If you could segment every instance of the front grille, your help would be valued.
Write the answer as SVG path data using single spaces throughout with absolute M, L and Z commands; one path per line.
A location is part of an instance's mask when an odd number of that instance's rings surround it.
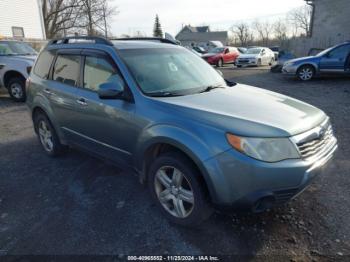
M 311 158 L 316 155 L 324 151 L 331 145 L 336 142 L 333 132 L 332 126 L 329 124 L 326 128 L 323 134 L 320 134 L 318 138 L 307 141 L 305 141 L 301 143 L 297 143 L 298 148 L 302 158 L 307 159 Z

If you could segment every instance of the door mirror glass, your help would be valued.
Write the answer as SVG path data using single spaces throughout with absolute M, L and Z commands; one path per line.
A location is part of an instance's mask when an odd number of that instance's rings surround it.
M 229 53 L 229 49 L 226 49 L 225 52 L 225 54 Z
M 99 84 L 98 94 L 101 99 L 119 99 L 123 98 L 124 91 L 123 82 L 117 81 L 113 81 L 115 82 L 107 82 L 100 85 Z

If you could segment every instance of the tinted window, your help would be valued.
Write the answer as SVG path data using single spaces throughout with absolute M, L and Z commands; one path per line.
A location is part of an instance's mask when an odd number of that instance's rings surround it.
M 72 85 L 73 86 L 77 85 L 77 82 L 79 78 L 79 72 L 80 56 L 72 55 L 59 55 L 57 58 L 54 68 L 53 80 L 64 83 L 68 85 Z
M 45 51 L 43 51 L 40 55 L 34 69 L 34 73 L 38 76 L 47 80 L 49 72 L 51 64 L 53 60 L 54 56 L 51 52 Z
M 84 87 L 91 90 L 96 91 L 98 90 L 100 85 L 107 82 L 112 82 L 117 80 L 117 78 L 121 79 L 120 78 L 118 71 L 114 65 L 104 58 L 94 57 L 86 57 L 84 69 Z
M 329 53 L 328 57 L 331 58 L 339 58 L 339 59 L 343 58 L 345 59 L 349 53 L 350 51 L 350 45 L 344 45 L 346 46 L 342 46 L 335 49 L 329 52 Z

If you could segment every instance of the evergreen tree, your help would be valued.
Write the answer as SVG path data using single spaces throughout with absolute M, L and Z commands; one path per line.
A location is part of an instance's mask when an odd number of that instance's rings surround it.
M 155 37 L 159 37 L 163 38 L 163 33 L 159 19 L 158 15 L 156 15 L 154 26 L 153 32 L 153 36 Z

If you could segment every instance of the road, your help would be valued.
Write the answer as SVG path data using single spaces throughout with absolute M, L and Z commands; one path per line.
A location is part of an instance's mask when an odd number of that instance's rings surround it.
M 295 200 L 283 207 L 260 214 L 216 214 L 199 228 L 194 229 L 182 228 L 167 222 L 153 204 L 146 188 L 138 182 L 136 177 L 104 162 L 72 149 L 62 157 L 54 159 L 45 156 L 34 134 L 30 117 L 25 105 L 12 102 L 4 93 L 0 97 L 0 254 L 21 255 L 30 254 L 53 255 L 116 255 L 123 259 L 128 255 L 205 254 L 210 255 L 220 255 L 225 260 L 233 259 L 226 256 L 242 255 L 257 259 L 291 260 L 325 260 L 331 257 L 344 258 L 350 255 L 350 147 L 350 78 L 323 78 L 307 83 L 285 78 L 279 74 L 272 74 L 265 69 L 235 69 L 226 66 L 222 71 L 226 77 L 241 83 L 257 86 L 282 93 L 310 103 L 322 109 L 331 117 L 340 146 L 336 158 L 328 168 L 326 174 L 317 178 L 307 190 Z

